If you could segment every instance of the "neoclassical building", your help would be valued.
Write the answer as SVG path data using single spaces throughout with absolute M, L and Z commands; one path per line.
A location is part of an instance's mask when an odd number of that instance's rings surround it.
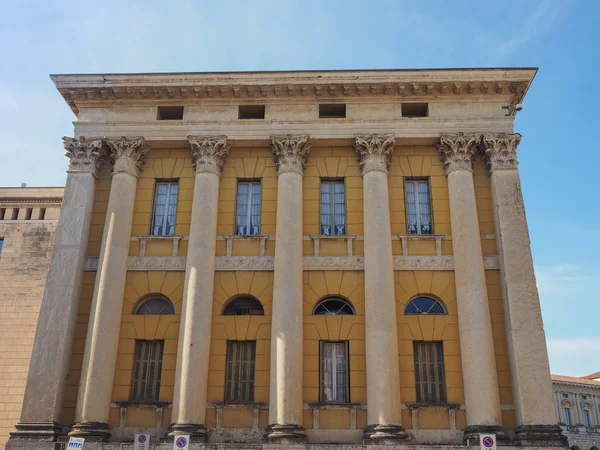
M 317 449 L 328 443 L 347 449 L 379 444 L 398 449 L 410 444 L 479 445 L 479 433 L 495 433 L 506 446 L 543 448 L 567 445 L 557 421 L 516 156 L 521 137 L 512 126 L 535 73 L 535 68 L 430 70 L 68 75 L 51 76 L 59 91 L 77 117 L 73 138 L 63 138 L 69 165 L 65 195 L 43 299 L 21 416 L 6 448 L 53 448 L 69 436 L 86 438 L 86 448 L 109 448 L 111 442 L 132 442 L 135 433 L 148 432 L 155 448 L 172 448 L 173 436 L 190 434 L 194 449 L 232 443 L 235 448 L 258 448 L 271 444 Z

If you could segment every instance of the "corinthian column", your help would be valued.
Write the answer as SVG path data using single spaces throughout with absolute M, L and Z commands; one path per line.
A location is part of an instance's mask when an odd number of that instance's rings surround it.
M 516 438 L 521 444 L 565 446 L 567 441 L 561 434 L 552 400 L 553 393 L 546 345 L 526 219 L 517 164 L 516 150 L 521 138 L 520 134 L 483 134 L 482 148 L 490 173 L 495 220 L 496 238 L 500 263 L 507 337 L 517 424 Z
M 271 341 L 270 398 L 268 439 L 274 442 L 295 442 L 307 440 L 302 424 L 303 319 L 302 195 L 302 178 L 311 145 L 310 136 L 288 136 L 272 136 L 272 149 L 278 171 L 278 191 L 276 225 L 276 242 L 274 268 L 274 284 Z
M 503 433 L 495 355 L 479 228 L 472 170 L 473 159 L 481 135 L 441 134 L 438 150 L 447 172 L 455 275 L 461 354 L 464 385 L 467 426 L 464 432 L 464 440 L 474 444 L 479 442 L 479 433 L 497 433 L 499 439 L 504 437 Z
M 356 135 L 355 147 L 362 170 L 364 206 L 364 263 L 366 318 L 366 364 L 367 386 L 367 420 L 368 426 L 364 434 L 364 442 L 370 444 L 385 444 L 408 438 L 401 422 L 399 365 L 391 234 L 388 183 L 388 171 L 395 140 L 394 135 Z
M 64 145 L 70 162 L 62 206 L 43 296 L 32 354 L 20 421 L 16 426 L 17 431 L 12 434 L 11 440 L 24 438 L 55 440 L 60 431 L 59 423 L 76 324 L 80 292 L 92 211 L 97 172 L 105 152 L 102 138 L 74 138 L 63 137 Z
M 196 441 L 205 441 L 208 436 L 205 423 L 211 332 L 216 250 L 218 200 L 220 177 L 229 149 L 226 136 L 205 137 L 188 136 L 195 170 L 195 182 L 184 288 L 183 305 L 180 328 L 172 420 L 173 424 L 170 435 L 183 434 L 192 434 Z
M 108 439 L 110 435 L 108 421 L 117 355 L 129 246 L 136 189 L 138 175 L 149 148 L 142 137 L 129 138 L 123 137 L 118 140 L 107 139 L 106 143 L 110 148 L 110 156 L 114 162 L 113 175 L 105 222 L 89 321 L 76 410 L 76 421 L 69 435 L 74 436 L 83 436 L 95 439 Z

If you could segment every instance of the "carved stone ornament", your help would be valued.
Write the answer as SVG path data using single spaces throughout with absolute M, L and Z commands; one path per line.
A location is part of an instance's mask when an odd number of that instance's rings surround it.
M 447 174 L 456 170 L 467 170 L 472 171 L 473 162 L 473 158 L 481 139 L 481 134 L 464 134 L 460 132 L 456 134 L 441 134 L 438 146 L 438 151 L 441 159 L 446 169 Z
M 230 147 L 227 142 L 227 136 L 187 136 L 190 143 L 193 161 L 196 173 L 207 172 L 211 172 L 220 175 L 224 166 Z
M 99 168 L 106 153 L 105 151 L 103 139 L 99 137 L 87 138 L 81 136 L 78 138 L 63 137 L 64 147 L 66 151 L 66 156 L 70 159 L 69 172 L 89 172 L 97 175 Z
M 271 135 L 271 146 L 276 166 L 278 170 L 278 174 L 289 171 L 294 171 L 303 174 L 312 144 L 311 140 L 309 135 L 289 135 L 281 136 Z
M 363 176 L 370 171 L 382 171 L 387 173 L 389 169 L 392 151 L 395 144 L 395 135 L 391 134 L 383 135 L 372 134 L 374 135 L 355 135 L 355 148 Z
M 516 151 L 521 139 L 521 134 L 489 133 L 482 134 L 482 148 L 483 156 L 487 164 L 490 171 L 498 169 L 516 169 L 518 164 Z
M 137 177 L 141 171 L 146 155 L 151 147 L 147 146 L 143 137 L 135 137 L 129 138 L 124 136 L 119 139 L 106 139 L 106 144 L 111 148 L 110 156 L 114 163 L 113 174 L 122 172 L 130 174 Z

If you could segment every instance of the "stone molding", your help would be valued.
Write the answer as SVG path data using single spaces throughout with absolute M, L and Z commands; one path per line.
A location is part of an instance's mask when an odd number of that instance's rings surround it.
M 83 136 L 76 138 L 62 137 L 66 155 L 70 160 L 68 172 L 74 172 L 91 173 L 96 177 L 100 167 L 106 155 L 104 139 L 100 137 L 87 138 Z
M 2 197 L 0 200 L 0 204 L 37 204 L 41 203 L 46 204 L 55 204 L 59 205 L 63 202 L 63 197 L 48 197 L 44 198 L 32 197 Z
M 284 172 L 291 171 L 297 172 L 303 174 L 306 167 L 306 164 L 312 143 L 309 135 L 293 135 L 289 134 L 283 136 L 271 135 L 271 146 L 276 166 L 278 171 L 278 175 Z
M 440 141 L 438 145 L 438 151 L 442 162 L 448 174 L 453 171 L 458 170 L 467 170 L 472 171 L 473 163 L 473 158 L 481 140 L 481 134 L 467 134 L 461 132 L 453 134 L 440 134 Z
M 368 171 L 381 171 L 387 174 L 390 166 L 391 156 L 395 142 L 395 134 L 386 134 L 382 135 L 376 134 L 371 135 L 355 135 L 355 149 L 362 172 L 363 177 Z
M 484 160 L 486 161 L 489 171 L 500 169 L 517 169 L 518 164 L 516 151 L 521 139 L 521 134 L 491 133 L 483 133 L 481 140 L 481 148 Z
M 227 136 L 188 136 L 188 140 L 191 147 L 194 168 L 196 173 L 211 172 L 220 176 L 222 172 L 230 147 L 227 141 Z
M 110 149 L 109 156 L 114 161 L 113 174 L 120 173 L 127 173 L 137 178 L 142 169 L 143 164 L 150 147 L 146 145 L 144 137 L 126 137 L 124 136 L 119 139 L 104 139 Z

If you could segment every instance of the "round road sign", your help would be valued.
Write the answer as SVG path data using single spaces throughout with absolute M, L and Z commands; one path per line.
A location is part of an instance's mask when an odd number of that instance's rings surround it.
M 482 441 L 483 445 L 487 448 L 492 448 L 494 445 L 494 439 L 490 436 L 485 436 Z
M 138 442 L 142 444 L 145 443 L 147 439 L 146 435 L 143 434 L 138 436 Z
M 187 444 L 187 439 L 184 437 L 180 437 L 176 440 L 176 444 L 177 448 L 185 448 Z

